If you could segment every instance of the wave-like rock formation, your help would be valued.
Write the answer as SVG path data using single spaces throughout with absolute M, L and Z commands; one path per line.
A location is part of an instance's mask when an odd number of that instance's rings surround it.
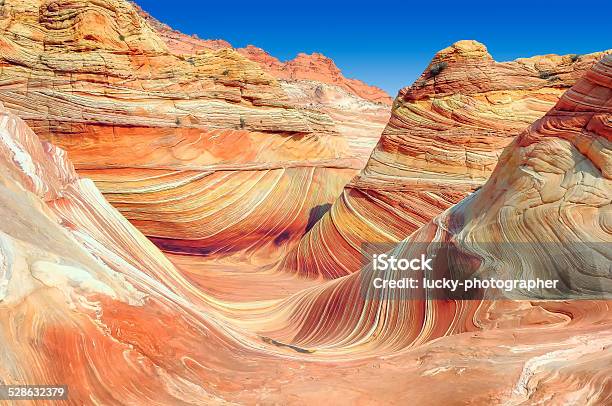
M 387 107 L 358 97 L 336 86 L 310 83 L 280 83 L 257 64 L 222 44 L 190 54 L 173 50 L 167 36 L 163 36 L 126 0 L 79 1 L 47 0 L 5 0 L 0 21 L 0 99 L 8 109 L 23 118 L 40 137 L 68 151 L 76 170 L 95 181 L 108 200 L 157 244 L 168 251 L 195 254 L 236 253 L 261 254 L 264 262 L 279 255 L 319 219 L 323 209 L 333 202 L 346 182 L 362 168 L 386 120 Z
M 70 404 L 307 404 L 324 401 L 335 404 L 609 404 L 612 369 L 612 301 L 599 300 L 612 294 L 610 210 L 612 191 L 612 56 L 600 61 L 557 102 L 555 108 L 518 135 L 504 151 L 489 180 L 476 192 L 434 218 L 393 250 L 407 257 L 439 253 L 442 242 L 448 244 L 436 273 L 449 276 L 483 276 L 505 270 L 520 278 L 544 277 L 557 278 L 562 282 L 555 294 L 564 294 L 565 300 L 520 300 L 508 293 L 503 300 L 437 300 L 408 297 L 409 292 L 382 290 L 371 296 L 363 294 L 371 282 L 369 269 L 333 280 L 292 279 L 303 288 L 282 298 L 253 298 L 240 303 L 202 291 L 172 265 L 161 252 L 105 201 L 92 182 L 78 177 L 62 150 L 40 141 L 24 122 L 0 107 L 0 303 L 0 378 L 7 384 L 68 384 Z M 231 274 L 216 280 L 221 291 L 231 283 Z M 445 267 L 455 261 L 461 267 Z M 544 249 L 554 243 L 555 251 Z
M 445 336 L 434 347 L 450 345 L 469 358 L 501 337 L 493 330 L 502 329 L 505 337 L 511 336 L 519 342 L 501 344 L 507 350 L 511 380 L 498 386 L 506 388 L 488 394 L 490 403 L 515 404 L 583 404 L 605 404 L 610 398 L 609 382 L 612 338 L 611 322 L 612 276 L 610 269 L 612 254 L 612 230 L 609 223 L 612 197 L 612 58 L 608 55 L 562 96 L 554 108 L 517 137 L 504 151 L 489 180 L 476 192 L 434 218 L 392 251 L 399 258 L 435 257 L 434 268 L 437 277 L 469 278 L 478 277 L 486 279 L 504 274 L 520 279 L 540 278 L 560 280 L 559 287 L 539 293 L 567 300 L 543 301 L 533 292 L 503 292 L 504 301 L 479 300 L 426 300 L 433 291 L 380 289 L 375 292 L 373 281 L 382 274 L 373 272 L 371 265 L 360 271 L 305 290 L 281 303 L 266 332 L 276 340 L 319 352 L 346 352 L 354 355 L 360 351 L 393 352 Z M 432 376 L 440 374 L 463 388 L 468 376 L 497 368 L 493 365 L 481 369 L 471 364 L 452 361 L 423 373 Z M 512 365 L 514 357 L 521 358 L 537 348 L 545 353 L 527 356 L 521 370 Z M 401 272 L 390 272 L 385 277 L 402 278 Z M 427 357 L 420 361 L 428 364 L 432 359 Z
M 35 135 L 25 124 L 2 107 L 0 113 L 0 209 L 3 221 L 0 225 L 0 334 L 3 343 L 0 355 L 0 377 L 4 384 L 55 384 L 61 382 L 69 386 L 70 404 L 113 403 L 138 403 L 148 396 L 166 404 L 178 401 L 172 392 L 188 386 L 185 381 L 170 376 L 152 356 L 164 358 L 154 341 L 144 339 L 142 334 L 161 337 L 168 332 L 169 321 L 185 327 L 197 319 L 189 304 L 172 290 L 180 280 L 175 269 L 154 245 L 107 203 L 91 181 L 79 179 L 63 151 L 47 143 L 40 143 Z M 197 323 L 200 334 L 211 334 L 210 324 L 202 318 Z M 181 319 L 175 319 L 177 307 L 184 309 Z M 145 389 L 140 384 L 148 381 L 155 386 Z M 139 386 L 145 390 L 134 391 Z
M 584 72 L 610 51 L 585 55 L 546 55 L 499 63 L 494 61 L 483 45 L 475 41 L 461 41 L 439 52 L 419 79 L 411 86 L 403 89 L 395 100 L 390 121 L 363 171 L 346 186 L 342 194 L 322 220 L 306 234 L 298 246 L 286 257 L 280 268 L 305 275 L 331 277 L 345 275 L 360 269 L 363 260 L 364 244 L 398 242 L 414 232 L 434 217 L 480 187 L 490 175 L 502 151 L 520 131 L 551 108 L 559 98 Z
M 290 351 L 264 341 L 252 333 L 237 329 L 211 310 L 215 301 L 192 286 L 156 247 L 105 200 L 92 181 L 79 178 L 64 151 L 38 139 L 25 123 L 0 106 L 0 242 L 0 336 L 3 340 L 0 355 L 0 380 L 7 385 L 68 385 L 68 404 L 223 404 L 275 397 L 265 393 L 269 388 L 277 394 L 281 392 L 281 382 L 298 376 L 302 362 L 290 359 Z

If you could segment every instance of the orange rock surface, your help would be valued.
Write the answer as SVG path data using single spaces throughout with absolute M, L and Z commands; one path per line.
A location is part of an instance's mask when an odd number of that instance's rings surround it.
M 491 174 L 503 149 L 530 123 L 541 117 L 586 70 L 610 51 L 585 55 L 547 55 L 499 63 L 493 60 L 483 45 L 475 41 L 461 41 L 437 54 L 420 78 L 413 85 L 403 89 L 394 103 L 391 118 L 363 171 L 348 184 L 329 212 L 302 240 L 283 261 L 282 269 L 310 276 L 336 277 L 352 273 L 361 268 L 363 244 L 397 242 L 407 237 L 436 216 L 481 186 Z
M 206 255 L 244 255 L 264 264 L 277 258 L 315 222 L 320 209 L 334 201 L 344 185 L 364 164 L 388 116 L 387 107 L 360 98 L 337 86 L 311 82 L 280 82 L 237 51 L 223 46 L 208 46 L 191 55 L 169 38 L 169 31 L 147 21 L 131 3 L 123 0 L 83 1 L 7 0 L 2 5 L 3 18 L 0 22 L 0 99 L 9 110 L 18 114 L 42 137 L 67 151 L 78 172 L 94 180 L 109 201 L 150 238 L 167 251 Z
M 609 265 L 611 235 L 609 224 L 612 183 L 612 56 L 601 60 L 558 101 L 553 109 L 510 142 L 483 188 L 429 221 L 394 250 L 408 256 L 418 255 L 424 244 L 434 252 L 442 241 L 456 247 L 441 258 L 462 261 L 464 277 L 505 269 L 518 275 L 561 278 L 565 300 L 516 300 L 510 293 L 505 300 L 411 300 L 402 292 L 381 291 L 375 299 L 365 299 L 360 290 L 369 277 L 366 271 L 331 280 L 313 281 L 295 277 L 284 281 L 285 293 L 277 286 L 256 285 L 259 294 L 238 302 L 227 288 L 241 279 L 249 285 L 248 271 L 215 279 L 221 292 L 203 290 L 179 268 L 191 265 L 185 259 L 177 260 L 178 268 L 103 199 L 92 182 L 77 176 L 62 150 L 40 141 L 24 122 L 0 107 L 0 317 L 0 330 L 3 340 L 0 375 L 6 384 L 68 384 L 70 404 L 253 404 L 257 403 L 300 404 L 326 401 L 335 404 L 565 404 L 608 404 L 612 371 L 610 300 L 601 300 L 612 293 Z M 561 259 L 543 247 L 555 243 L 570 266 L 563 271 L 553 265 Z M 258 271 L 258 281 L 279 275 Z M 528 251 L 518 249 L 516 243 L 531 243 Z M 510 247 L 504 250 L 492 249 L 490 243 Z M 604 245 L 594 251 L 587 243 Z M 215 280 L 209 269 L 201 274 Z
M 559 100 L 554 108 L 519 135 L 503 152 L 490 178 L 479 190 L 434 218 L 391 251 L 399 258 L 419 258 L 421 254 L 436 258 L 434 268 L 438 276 L 490 278 L 504 272 L 518 278 L 557 278 L 561 284 L 548 292 L 572 300 L 558 301 L 534 300 L 534 293 L 503 292 L 504 301 L 476 300 L 425 300 L 433 291 L 379 289 L 374 296 L 374 277 L 382 275 L 372 271 L 372 264 L 360 271 L 299 292 L 279 304 L 270 313 L 266 333 L 277 340 L 324 354 L 393 353 L 416 354 L 428 347 L 429 353 L 412 366 L 404 362 L 407 371 L 429 365 L 420 376 L 439 376 L 432 381 L 453 382 L 453 398 L 441 392 L 429 393 L 424 403 L 465 402 L 495 404 L 580 404 L 584 403 L 605 404 L 610 396 L 609 383 L 612 335 L 610 313 L 612 278 L 609 270 L 612 235 L 609 227 L 612 181 L 610 148 L 612 143 L 612 56 L 607 56 L 590 70 Z M 508 350 L 506 380 L 499 379 L 497 389 L 472 387 L 466 397 L 457 393 L 471 386 L 472 378 L 499 371 L 494 362 L 483 368 L 466 361 L 484 350 L 488 361 L 497 356 L 487 350 L 497 339 L 501 352 Z M 432 368 L 431 362 L 440 352 L 449 361 Z M 405 277 L 400 271 L 389 271 L 386 276 Z M 524 356 L 521 369 L 511 365 Z M 510 335 L 515 341 L 511 344 L 506 341 Z M 442 243 L 451 248 L 441 251 Z M 423 344 L 436 338 L 435 344 Z
M 0 228 L 0 381 L 6 384 L 69 385 L 68 404 L 142 405 L 213 404 L 397 404 L 608 405 L 612 396 L 612 249 L 612 56 L 607 52 L 578 56 L 550 55 L 497 63 L 477 41 L 461 41 L 438 53 L 416 84 L 399 92 L 386 129 L 363 170 L 357 175 L 374 144 L 374 132 L 386 122 L 379 92 L 343 78 L 332 62 L 317 54 L 282 63 L 255 48 L 235 50 L 221 40 L 205 41 L 170 30 L 125 0 L 5 0 L 0 5 Z M 373 289 L 375 276 L 363 243 L 385 243 L 391 252 L 405 258 L 434 257 L 435 276 L 463 279 L 506 274 L 519 279 L 544 278 L 560 281 L 559 287 L 538 291 L 484 292 L 482 296 L 440 299 L 432 289 Z
M 286 62 L 282 62 L 262 49 L 249 44 L 244 48 L 238 48 L 237 51 L 249 59 L 259 64 L 264 71 L 279 79 L 295 81 L 300 80 L 316 81 L 323 84 L 334 85 L 354 95 L 367 101 L 388 105 L 392 102 L 391 98 L 384 90 L 367 84 L 359 80 L 345 78 L 332 60 L 319 53 L 307 54 L 301 53 L 295 58 Z M 159 21 L 135 4 L 136 9 L 143 18 L 147 20 L 173 52 L 191 54 L 204 50 L 232 48 L 231 44 L 223 40 L 211 40 L 201 39 L 194 35 L 190 36 L 175 30 Z
M 312 80 L 332 85 L 336 85 L 349 92 L 359 97 L 369 101 L 390 105 L 392 100 L 388 94 L 381 89 L 373 86 L 370 86 L 358 80 L 345 78 L 332 60 L 319 53 L 314 53 L 310 55 L 302 53 L 298 54 L 296 58 L 283 63 L 268 54 L 263 50 L 254 46 L 250 45 L 237 51 L 248 58 L 260 64 L 265 71 L 280 79 L 291 80 Z

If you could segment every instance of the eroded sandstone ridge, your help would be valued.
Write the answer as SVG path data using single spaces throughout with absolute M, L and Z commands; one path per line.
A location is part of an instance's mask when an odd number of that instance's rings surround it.
M 265 403 L 294 404 L 329 402 L 336 404 L 608 404 L 612 366 L 611 300 L 600 300 L 612 293 L 610 209 L 612 194 L 612 57 L 606 56 L 583 76 L 556 104 L 550 112 L 523 131 L 508 145 L 482 188 L 434 218 L 394 248 L 409 257 L 418 255 L 422 243 L 435 252 L 443 241 L 456 248 L 443 256 L 466 263 L 461 272 L 472 274 L 504 269 L 523 277 L 558 277 L 566 300 L 480 300 L 412 300 L 403 292 L 383 290 L 371 298 L 361 294 L 364 280 L 369 287 L 368 270 L 333 280 L 310 280 L 294 276 L 285 282 L 294 292 L 252 282 L 242 273 L 217 280 L 218 292 L 207 292 L 184 276 L 161 252 L 105 201 L 92 182 L 78 177 L 63 151 L 38 139 L 25 123 L 0 106 L 0 296 L 0 376 L 5 383 L 68 384 L 70 404 L 244 404 Z M 264 297 L 236 300 L 228 296 L 240 277 L 248 290 Z M 551 264 L 566 260 L 568 273 L 561 273 Z M 545 243 L 557 245 L 559 256 L 543 248 Z M 491 249 L 491 242 L 509 249 Z
M 401 90 L 393 105 L 392 116 L 364 170 L 348 184 L 329 212 L 302 240 L 283 262 L 282 269 L 313 276 L 335 277 L 351 273 L 361 268 L 363 244 L 398 242 L 414 232 L 440 213 L 483 185 L 497 163 L 501 152 L 517 134 L 551 108 L 563 93 L 589 68 L 610 51 L 585 55 L 546 55 L 499 63 L 494 61 L 483 45 L 475 41 L 461 41 L 439 52 L 419 79 L 412 85 Z
M 428 294 L 417 290 L 374 289 L 372 267 L 300 292 L 280 303 L 270 319 L 266 333 L 280 341 L 322 353 L 396 352 L 407 347 L 418 346 L 408 356 L 429 349 L 409 370 L 427 364 L 428 368 L 412 385 L 451 380 L 470 395 L 459 395 L 456 391 L 430 393 L 420 399 L 428 404 L 439 404 L 445 401 L 496 404 L 529 404 L 606 403 L 610 397 L 610 386 L 612 332 L 610 328 L 612 233 L 609 226 L 612 200 L 612 56 L 606 56 L 565 93 L 550 112 L 519 134 L 503 152 L 488 181 L 477 191 L 426 223 L 392 251 L 402 258 L 418 258 L 421 254 L 437 258 L 435 268 L 438 276 L 485 277 L 506 273 L 520 279 L 539 277 L 560 279 L 559 287 L 548 292 L 564 297 L 565 301 L 526 300 L 532 293 L 524 292 L 521 300 L 424 300 Z M 497 357 L 503 358 L 508 380 L 502 384 L 495 366 Z M 486 350 L 489 367 L 466 361 Z M 542 353 L 528 355 L 516 365 L 518 354 L 535 350 Z M 430 365 L 442 352 L 445 362 Z M 497 383 L 483 377 L 489 369 Z M 435 344 L 418 347 L 428 341 L 441 337 Z M 515 292 L 502 294 L 508 299 L 516 299 Z M 498 349 L 491 352 L 491 343 L 498 340 Z M 401 278 L 400 271 L 386 276 Z M 279 309 L 294 309 L 287 313 Z
M 368 101 L 390 105 L 392 100 L 386 92 L 379 88 L 366 84 L 359 80 L 345 78 L 332 60 L 319 53 L 307 54 L 301 53 L 295 58 L 286 62 L 282 62 L 262 49 L 252 45 L 248 45 L 244 48 L 237 48 L 238 52 L 257 63 L 267 72 L 278 79 L 291 80 L 305 80 L 334 85 Z M 154 28 L 170 49 L 178 53 L 192 54 L 202 50 L 229 48 L 233 47 L 229 42 L 222 40 L 213 40 L 201 39 L 194 35 L 190 36 L 173 29 L 167 25 L 160 22 L 141 8 L 134 4 L 140 15 Z
M 345 78 L 332 60 L 319 53 L 308 54 L 300 53 L 293 59 L 284 63 L 273 57 L 260 48 L 250 45 L 237 51 L 261 65 L 265 71 L 280 79 L 291 80 L 311 80 L 338 86 L 351 93 L 366 100 L 390 105 L 392 100 L 386 92 L 376 87 L 367 85 L 359 80 Z
M 255 63 L 232 49 L 218 44 L 189 54 L 162 35 L 129 2 L 122 0 L 82 1 L 54 0 L 5 0 L 0 21 L 0 98 L 6 108 L 22 117 L 40 137 L 66 150 L 77 170 L 93 180 L 113 205 L 158 245 L 168 251 L 204 255 L 244 253 L 250 257 L 274 258 L 315 223 L 320 209 L 333 202 L 345 183 L 363 166 L 388 116 L 384 105 L 373 103 L 334 85 L 299 81 L 280 82 Z
M 277 79 L 286 92 L 289 99 L 297 105 L 324 112 L 334 120 L 337 129 L 348 141 L 354 155 L 365 162 L 379 138 L 383 128 L 389 119 L 389 110 L 392 100 L 388 94 L 381 89 L 366 84 L 358 80 L 345 78 L 332 60 L 319 53 L 309 55 L 301 53 L 293 60 L 282 62 L 262 49 L 249 44 L 244 48 L 236 48 L 237 52 L 260 65 L 263 70 Z M 231 49 L 231 44 L 226 41 L 201 39 L 194 35 L 188 36 L 162 23 L 134 4 L 137 11 L 154 29 L 172 52 L 188 55 L 208 50 Z

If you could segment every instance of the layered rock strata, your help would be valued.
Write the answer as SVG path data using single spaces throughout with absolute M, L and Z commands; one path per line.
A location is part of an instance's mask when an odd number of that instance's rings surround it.
M 363 261 L 363 245 L 397 242 L 407 237 L 433 218 L 483 185 L 497 163 L 502 150 L 530 123 L 539 118 L 557 102 L 562 93 L 574 83 L 591 66 L 609 52 L 581 55 L 549 55 L 498 63 L 493 60 L 483 45 L 474 41 L 461 41 L 437 54 L 420 78 L 411 86 L 403 89 L 394 103 L 391 119 L 363 171 L 349 183 L 331 209 L 286 258 L 280 269 L 311 276 L 338 277 L 359 270 Z
M 347 79 L 331 59 L 317 53 L 310 55 L 302 53 L 292 60 L 282 62 L 262 49 L 248 44 L 245 48 L 236 48 L 237 52 L 256 63 L 267 73 L 278 79 L 290 100 L 298 106 L 316 110 L 326 114 L 334 121 L 337 130 L 348 142 L 353 156 L 358 157 L 365 164 L 381 133 L 389 119 L 392 100 L 386 92 L 355 79 Z M 193 54 L 209 50 L 229 49 L 233 46 L 226 41 L 201 39 L 194 35 L 190 36 L 173 29 L 155 18 L 134 4 L 137 11 L 154 29 L 172 52 L 180 54 Z
M 111 203 L 161 247 L 171 252 L 205 255 L 243 255 L 265 263 L 275 259 L 316 221 L 319 210 L 332 202 L 348 180 L 362 167 L 385 119 L 382 106 L 371 109 L 372 104 L 332 86 L 322 93 L 338 93 L 340 101 L 322 96 L 315 102 L 316 89 L 307 88 L 292 100 L 282 84 L 236 50 L 220 46 L 190 54 L 173 50 L 167 38 L 141 16 L 132 3 L 122 0 L 87 1 L 7 0 L 2 5 L 3 18 L 0 22 L 0 99 L 8 109 L 25 119 L 38 135 L 67 151 L 78 172 L 94 180 Z M 311 104 L 303 98 L 314 97 Z M 345 113 L 343 105 L 353 109 Z
M 188 280 L 153 245 L 103 199 L 92 182 L 78 177 L 63 151 L 39 140 L 24 122 L 0 108 L 0 288 L 0 333 L 3 338 L 0 375 L 6 384 L 68 384 L 70 404 L 289 403 L 332 402 L 336 404 L 472 403 L 477 404 L 607 404 L 610 397 L 611 333 L 610 300 L 600 300 L 612 294 L 612 280 L 609 269 L 612 238 L 609 225 L 612 183 L 612 57 L 603 58 L 557 102 L 556 107 L 516 137 L 503 153 L 493 173 L 481 189 L 439 215 L 394 248 L 403 257 L 417 257 L 426 243 L 428 254 L 436 253 L 442 241 L 454 248 L 440 257 L 465 265 L 459 268 L 437 268 L 439 273 L 454 277 L 480 275 L 503 269 L 521 278 L 545 277 L 561 279 L 558 291 L 566 300 L 520 300 L 508 293 L 503 300 L 410 300 L 409 291 L 383 290 L 369 298 L 360 292 L 369 272 L 356 273 L 331 281 L 321 280 L 284 298 L 255 298 L 239 303 L 203 292 Z M 565 273 L 553 265 L 566 261 Z M 543 248 L 555 243 L 556 253 Z

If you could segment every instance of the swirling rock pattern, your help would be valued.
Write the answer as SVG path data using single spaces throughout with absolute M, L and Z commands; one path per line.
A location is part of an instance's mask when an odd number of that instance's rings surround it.
M 301 362 L 290 359 L 290 353 L 265 342 L 252 333 L 234 327 L 211 310 L 220 303 L 196 290 L 149 240 L 107 203 L 91 181 L 78 177 L 63 151 L 47 143 L 41 143 L 25 123 L 0 106 L 0 210 L 3 220 L 0 226 L 0 333 L 3 343 L 0 359 L 0 377 L 5 384 L 66 384 L 69 388 L 69 404 L 154 404 L 161 405 L 194 403 L 221 404 L 267 398 L 266 379 L 260 370 L 278 370 L 268 375 L 277 383 L 297 374 Z M 293 365 L 289 370 L 277 368 L 288 361 Z M 279 393 L 281 387 L 275 383 L 273 391 Z M 241 395 L 243 388 L 251 394 Z
M 523 333 L 531 334 L 530 344 L 510 345 L 512 354 L 539 349 L 544 353 L 528 355 L 520 371 L 512 373 L 514 384 L 485 395 L 492 403 L 525 404 L 547 403 L 558 404 L 591 402 L 604 405 L 610 398 L 609 382 L 612 333 L 610 326 L 610 300 L 597 300 L 612 295 L 612 276 L 609 265 L 612 254 L 612 231 L 609 226 L 612 197 L 612 154 L 612 56 L 606 56 L 569 90 L 546 115 L 520 134 L 504 151 L 490 178 L 481 189 L 439 215 L 397 246 L 397 257 L 418 258 L 422 253 L 434 258 L 442 242 L 456 248 L 439 255 L 444 261 L 461 258 L 460 276 L 485 275 L 504 270 L 519 278 L 536 277 L 557 278 L 563 282 L 558 289 L 575 301 L 540 301 L 434 300 L 410 299 L 414 291 L 383 289 L 378 296 L 364 297 L 362 286 L 372 286 L 372 274 L 365 270 L 304 290 L 283 301 L 267 322 L 270 330 L 265 332 L 277 340 L 321 353 L 397 352 L 406 347 L 419 346 L 435 338 L 451 336 L 436 342 L 443 346 L 455 342 L 458 347 L 468 337 L 482 339 L 482 347 L 473 340 L 477 352 L 488 346 L 500 327 L 506 336 L 521 337 Z M 461 387 L 472 378 L 460 376 L 474 374 L 473 365 L 452 362 L 424 371 L 421 376 L 450 376 Z M 569 267 L 556 267 L 560 261 L 567 261 Z M 552 243 L 559 249 L 554 252 L 547 249 Z M 295 309 L 288 314 L 279 309 Z M 484 329 L 482 333 L 464 333 Z M 566 335 L 565 328 L 575 333 Z M 428 394 L 437 398 L 442 394 Z M 566 388 L 562 382 L 571 382 Z
M 284 260 L 281 269 L 306 275 L 333 278 L 359 270 L 363 259 L 360 254 L 363 244 L 397 242 L 407 237 L 437 215 L 481 186 L 490 175 L 502 151 L 522 129 L 548 111 L 565 91 L 591 66 L 610 51 L 586 55 L 547 55 L 500 63 L 493 61 L 483 44 L 473 41 L 461 41 L 437 54 L 420 78 L 411 86 L 403 89 L 394 103 L 391 118 L 363 171 L 348 184 L 329 212 L 301 241 Z
M 319 208 L 331 204 L 347 181 L 363 166 L 388 115 L 387 106 L 367 101 L 333 84 L 281 83 L 256 64 L 222 43 L 187 53 L 167 36 L 168 31 L 146 21 L 132 3 L 122 0 L 83 1 L 43 0 L 5 0 L 2 7 L 3 16 L 0 22 L 0 99 L 8 109 L 23 118 L 40 137 L 68 151 L 76 170 L 95 181 L 110 202 L 154 241 L 168 251 L 205 255 L 245 255 L 263 263 L 278 257 L 316 221 Z
M 155 365 L 136 351 L 128 355 L 129 339 L 120 337 L 119 328 L 101 328 L 101 304 L 105 301 L 114 304 L 106 317 L 126 309 L 122 316 L 124 322 L 132 316 L 152 317 L 143 305 L 147 300 L 153 307 L 160 306 L 160 315 L 167 311 L 173 293 L 161 280 L 172 281 L 176 273 L 173 267 L 153 245 L 104 200 L 91 181 L 79 179 L 62 151 L 46 143 L 41 143 L 26 125 L 1 107 L 0 113 L 0 208 L 3 220 L 0 229 L 0 262 L 2 266 L 2 294 L 0 298 L 0 333 L 3 339 L 0 374 L 4 383 L 41 383 L 66 382 L 72 389 L 71 398 L 74 404 L 102 401 L 106 403 L 115 401 L 103 387 L 114 379 L 103 371 L 126 372 L 127 382 L 138 382 L 127 376 L 130 362 L 139 363 L 136 374 L 163 383 L 146 371 Z M 106 375 L 105 384 L 85 377 L 90 373 Z M 151 296 L 160 296 L 161 291 L 169 300 L 163 305 Z M 163 401 L 170 402 L 174 397 L 159 393 Z M 135 395 L 128 395 L 124 400 L 135 399 Z
M 554 109 L 517 136 L 504 151 L 489 180 L 476 192 L 432 219 L 394 249 L 407 256 L 418 255 L 423 242 L 435 251 L 438 242 L 449 242 L 458 249 L 448 255 L 473 258 L 463 272 L 487 273 L 492 268 L 539 276 L 550 275 L 550 254 L 539 245 L 555 242 L 575 265 L 570 274 L 562 275 L 565 293 L 584 299 L 559 301 L 403 300 L 387 291 L 370 300 L 360 294 L 361 283 L 368 273 L 355 273 L 333 280 L 313 280 L 259 271 L 235 275 L 245 281 L 278 279 L 287 285 L 287 291 L 261 283 L 243 287 L 268 297 L 231 298 L 231 275 L 216 279 L 209 271 L 207 281 L 214 281 L 222 292 L 205 291 L 188 279 L 161 252 L 105 201 L 92 182 L 78 177 L 63 151 L 39 140 L 24 122 L 0 107 L 0 291 L 0 376 L 5 383 L 69 384 L 69 404 L 300 404 L 326 401 L 336 404 L 452 404 L 609 404 L 610 397 L 612 322 L 611 301 L 597 300 L 601 293 L 612 294 L 610 209 L 612 193 L 612 56 L 601 60 L 558 101 Z M 489 243 L 533 243 L 532 251 L 491 251 Z M 603 244 L 604 249 L 584 256 L 575 247 L 585 242 Z

